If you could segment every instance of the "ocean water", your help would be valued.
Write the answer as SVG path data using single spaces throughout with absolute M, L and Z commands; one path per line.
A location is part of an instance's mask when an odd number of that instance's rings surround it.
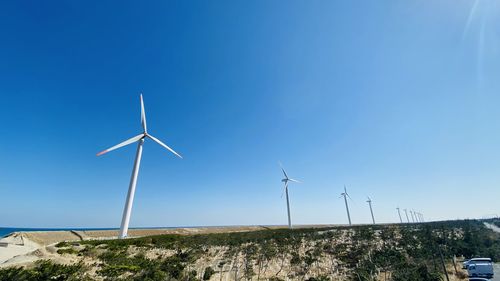
M 40 231 L 68 231 L 72 230 L 79 231 L 104 230 L 117 230 L 120 228 L 16 228 L 0 227 L 0 238 L 4 237 L 11 233 L 23 231 L 23 232 Z M 219 226 L 178 226 L 176 227 L 131 227 L 128 229 L 167 229 L 184 228 L 188 228 L 211 227 L 221 227 Z
M 0 227 L 0 238 L 6 236 L 11 233 L 15 232 L 24 231 L 22 232 L 39 231 L 64 231 L 75 230 L 79 231 L 92 230 L 113 230 L 118 228 L 12 228 Z
M 16 232 L 46 231 L 72 231 L 70 230 L 79 231 L 105 230 L 119 230 L 119 228 L 18 228 L 0 227 L 0 238 L 4 237 L 11 233 Z M 208 228 L 231 227 L 239 227 L 244 225 L 223 225 L 205 226 L 201 225 L 199 226 L 182 226 L 152 227 L 129 227 L 129 229 L 166 229 L 187 228 Z M 275 226 L 273 225 L 258 225 L 261 226 Z

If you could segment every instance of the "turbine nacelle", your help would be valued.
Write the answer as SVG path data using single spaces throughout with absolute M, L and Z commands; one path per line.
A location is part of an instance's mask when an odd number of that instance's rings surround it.
M 280 180 L 285 183 L 290 182 L 301 183 L 300 181 L 293 179 L 289 178 L 285 178 L 285 179 Z
M 284 178 L 280 181 L 284 183 L 284 187 L 283 189 L 282 195 L 283 197 L 283 193 L 288 189 L 288 182 L 302 183 L 299 181 L 288 177 L 288 176 L 286 172 L 281 163 L 282 162 L 278 162 L 284 175 Z
M 151 139 L 174 154 L 180 158 L 182 158 L 182 156 L 176 152 L 171 148 L 161 141 L 153 136 L 147 133 L 147 127 L 146 118 L 143 99 L 142 94 L 140 95 L 141 107 L 141 122 L 143 129 L 143 133 L 129 139 L 125 141 L 107 149 L 97 153 L 97 156 L 99 156 L 119 148 L 144 139 L 146 138 L 150 138 Z
M 344 186 L 344 192 L 343 192 L 339 195 L 341 195 L 339 198 L 343 196 L 343 197 L 347 197 L 352 200 L 352 199 L 348 193 L 347 192 L 345 184 Z

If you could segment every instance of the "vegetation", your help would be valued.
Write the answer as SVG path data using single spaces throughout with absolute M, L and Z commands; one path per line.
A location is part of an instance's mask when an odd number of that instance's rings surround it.
M 16 267 L 4 269 L 0 269 L 0 281 L 26 280 L 35 281 L 40 281 L 55 280 L 59 281 L 66 280 L 72 281 L 73 280 L 93 280 L 85 274 L 85 267 L 80 263 L 73 265 L 59 265 L 46 260 L 42 260 L 35 263 L 34 267 L 30 269 L 24 269 L 20 267 Z
M 500 235 L 486 228 L 481 221 L 465 220 L 416 224 L 360 226 L 313 229 L 283 229 L 236 233 L 192 235 L 164 235 L 122 240 L 83 241 L 78 247 L 67 243 L 58 243 L 58 253 L 79 256 L 82 262 L 71 266 L 58 265 L 48 261 L 39 262 L 32 268 L 9 268 L 0 270 L 0 280 L 189 280 L 221 280 L 227 275 L 233 280 L 379 280 L 432 281 L 443 280 L 444 271 L 441 256 L 446 265 L 451 266 L 455 255 L 467 258 L 481 256 L 490 257 L 496 261 L 500 261 Z M 459 276 L 464 274 L 458 271 L 449 273 Z M 500 220 L 491 220 L 490 223 L 499 224 Z M 91 272 L 90 267 L 98 269 Z
M 206 268 L 203 275 L 203 280 L 210 280 L 211 276 L 215 273 L 215 270 L 210 267 L 206 267 Z
M 78 252 L 78 251 L 72 248 L 67 248 L 63 249 L 58 249 L 57 252 L 59 254 L 77 254 Z

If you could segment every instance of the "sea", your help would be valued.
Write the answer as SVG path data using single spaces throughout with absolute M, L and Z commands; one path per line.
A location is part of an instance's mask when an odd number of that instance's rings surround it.
M 117 230 L 117 228 L 16 228 L 0 227 L 0 238 L 4 237 L 14 232 L 18 232 L 22 231 L 22 232 L 43 231 L 68 231 L 73 230 L 80 231 L 101 230 Z
M 117 230 L 120 228 L 20 228 L 4 227 L 0 227 L 0 238 L 4 237 L 14 232 L 19 232 L 48 231 L 72 231 L 70 230 L 78 231 L 82 231 L 105 230 Z M 128 229 L 167 229 L 184 228 L 188 228 L 211 227 L 222 227 L 220 226 L 178 226 L 176 227 L 131 227 Z

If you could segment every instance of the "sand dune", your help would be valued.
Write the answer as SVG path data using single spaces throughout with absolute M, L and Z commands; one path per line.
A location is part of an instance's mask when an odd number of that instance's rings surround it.
M 6 265 L 10 265 L 9 260 L 20 259 L 20 257 L 24 257 L 29 254 L 37 250 L 42 247 L 41 245 L 28 239 L 24 239 L 23 235 L 21 233 L 17 233 L 9 236 L 0 240 L 3 246 L 0 246 L 0 267 Z M 21 258 L 20 263 L 25 262 Z
M 7 237 L 0 239 L 0 243 L 7 246 L 0 246 L 0 267 L 29 264 L 36 260 L 43 258 L 47 258 L 55 253 L 55 248 L 53 245 L 62 241 L 72 241 L 108 239 L 115 239 L 118 235 L 118 230 L 94 230 L 92 231 L 47 231 L 19 232 L 13 233 Z M 226 227 L 210 227 L 188 228 L 150 229 L 129 229 L 129 238 L 166 234 L 192 235 L 197 234 L 222 233 L 251 231 L 286 228 L 286 226 L 230 226 Z M 304 225 L 302 226 L 295 226 L 295 228 L 328 227 L 332 225 Z

